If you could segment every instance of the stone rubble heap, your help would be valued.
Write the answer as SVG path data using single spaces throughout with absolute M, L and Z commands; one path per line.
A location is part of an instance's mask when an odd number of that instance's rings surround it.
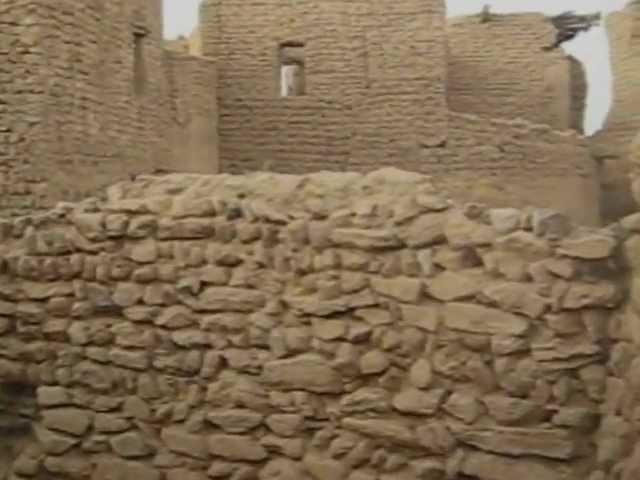
M 0 383 L 23 383 L 36 387 L 37 412 L 31 415 L 33 438 L 12 464 L 12 478 L 180 480 L 437 480 L 467 478 L 486 480 L 592 480 L 640 478 L 640 448 L 632 455 L 638 416 L 632 417 L 637 385 L 639 331 L 625 329 L 621 256 L 639 269 L 640 219 L 632 217 L 609 229 L 577 229 L 563 216 L 548 210 L 487 209 L 480 205 L 457 206 L 438 195 L 426 176 L 387 169 L 369 174 L 245 175 L 143 177 L 111 187 L 104 198 L 59 206 L 46 214 L 0 221 Z

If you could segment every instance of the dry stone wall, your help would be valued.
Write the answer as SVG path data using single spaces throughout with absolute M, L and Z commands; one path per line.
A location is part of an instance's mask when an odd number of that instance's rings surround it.
M 302 176 L 257 174 L 242 177 L 185 175 L 146 177 L 110 188 L 105 198 L 60 205 L 49 213 L 0 222 L 0 385 L 17 384 L 34 397 L 38 409 L 26 413 L 33 435 L 7 468 L 15 478 L 179 480 L 230 479 L 288 480 L 463 479 L 582 480 L 597 469 L 595 437 L 606 392 L 608 317 L 622 298 L 615 259 L 619 230 L 574 228 L 566 216 L 543 209 L 487 209 L 477 204 L 455 205 L 443 198 L 425 176 L 387 168 L 367 175 L 323 173 Z

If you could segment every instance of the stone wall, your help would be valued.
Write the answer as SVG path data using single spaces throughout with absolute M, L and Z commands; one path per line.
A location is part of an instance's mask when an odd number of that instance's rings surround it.
M 575 127 L 570 118 L 570 62 L 561 49 L 547 51 L 543 49 L 553 44 L 556 38 L 556 29 L 543 14 L 528 14 L 492 15 L 485 22 L 482 15 L 452 18 L 448 23 L 446 32 L 449 49 L 447 92 L 448 104 L 453 111 L 502 118 L 522 118 L 537 123 L 547 124 L 561 130 Z
M 220 139 L 221 164 L 224 171 L 251 171 L 270 168 L 270 161 L 294 172 L 325 168 L 344 169 L 351 158 L 358 162 L 375 160 L 378 166 L 389 164 L 391 159 L 406 156 L 416 157 L 419 147 L 443 143 L 447 130 L 447 112 L 445 94 L 445 63 L 444 2 L 440 0 L 404 0 L 390 5 L 382 0 L 341 1 L 318 3 L 309 0 L 285 3 L 272 0 L 248 2 L 241 0 L 210 0 L 203 2 L 201 9 L 202 52 L 205 56 L 216 59 L 219 73 Z M 302 96 L 281 98 L 279 48 L 298 44 L 304 52 L 306 93 Z
M 388 169 L 367 175 L 326 173 L 301 176 L 256 174 L 244 177 L 183 175 L 145 177 L 110 188 L 104 200 L 90 199 L 77 205 L 63 204 L 48 213 L 0 222 L 0 383 L 35 387 L 38 410 L 30 424 L 35 437 L 9 465 L 15 478 L 189 480 L 212 478 L 276 480 L 461 479 L 584 480 L 597 467 L 595 432 L 605 396 L 608 316 L 621 300 L 620 273 L 612 257 L 618 245 L 616 231 L 572 227 L 566 217 L 547 210 L 486 209 L 478 205 L 457 206 L 444 199 L 422 175 Z
M 215 71 L 210 62 L 168 60 L 163 49 L 161 0 L 109 1 L 8 1 L 1 4 L 0 91 L 0 135 L 0 211 L 6 214 L 19 214 L 52 205 L 57 201 L 83 198 L 112 183 L 136 174 L 172 165 L 176 168 L 202 166 L 202 154 L 215 140 Z M 185 91 L 171 91 L 170 81 L 177 88 L 195 88 L 200 81 L 206 82 L 194 95 L 201 103 L 184 102 Z M 167 140 L 179 134 L 185 150 L 170 149 Z M 206 124 L 200 120 L 203 110 L 213 115 Z M 174 64 L 185 69 L 173 72 L 171 80 L 166 76 Z M 198 125 L 184 121 L 190 117 L 198 118 Z M 208 164 L 199 171 L 212 172 Z M 215 154 L 210 158 L 215 167 Z M 205 140 L 204 129 L 210 134 Z M 181 105 L 175 106 L 177 96 Z

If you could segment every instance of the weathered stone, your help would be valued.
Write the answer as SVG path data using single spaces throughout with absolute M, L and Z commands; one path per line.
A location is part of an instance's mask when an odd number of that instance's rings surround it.
M 329 458 L 312 453 L 308 453 L 304 458 L 302 462 L 311 475 L 314 480 L 345 480 L 349 472 L 348 467 L 340 462 Z
M 161 433 L 162 442 L 173 452 L 193 458 L 200 459 L 208 459 L 208 450 L 205 438 L 201 435 L 190 433 L 180 427 L 169 427 L 163 429 Z
M 295 462 L 291 460 L 282 458 L 275 458 L 268 463 L 260 472 L 258 476 L 259 480 L 310 480 L 303 467 L 299 462 Z
M 421 248 L 433 245 L 441 242 L 445 240 L 444 232 L 444 228 L 446 221 L 446 214 L 434 214 L 422 215 L 415 219 L 408 225 L 400 230 L 399 235 L 408 246 L 414 248 Z
M 573 437 L 569 432 L 559 429 L 525 428 L 493 427 L 493 428 L 460 429 L 453 433 L 459 441 L 485 451 L 505 455 L 517 457 L 526 456 L 535 456 L 561 460 L 567 460 L 577 457 L 581 452 L 581 446 L 577 438 Z
M 475 270 L 460 272 L 454 272 L 446 270 L 427 282 L 428 293 L 436 299 L 446 302 L 463 300 L 472 298 L 482 291 L 484 281 L 486 281 L 481 270 Z
M 525 352 L 529 350 L 529 340 L 526 338 L 508 335 L 502 335 L 498 334 L 491 337 L 491 349 L 494 355 L 509 355 L 511 354 Z
M 439 307 L 435 305 L 431 306 L 424 306 L 402 305 L 400 306 L 403 322 L 406 324 L 412 326 L 431 332 L 436 332 L 440 324 L 441 315 Z
M 360 309 L 354 312 L 355 316 L 365 321 L 370 325 L 375 327 L 377 326 L 390 325 L 394 323 L 394 320 L 390 312 L 387 310 L 376 308 L 367 308 L 363 309 Z
M 445 227 L 445 235 L 450 245 L 454 248 L 476 247 L 478 246 L 491 245 L 496 237 L 496 233 L 490 226 L 479 223 L 469 219 L 462 211 L 458 211 L 449 215 Z
M 617 305 L 621 299 L 618 287 L 612 283 L 600 283 L 594 284 L 578 283 L 571 284 L 562 301 L 562 307 L 571 310 L 575 310 L 590 307 L 613 307 Z
M 345 338 L 346 334 L 347 334 L 348 324 L 341 320 L 321 320 L 314 322 L 313 327 L 314 335 L 318 338 L 325 341 L 333 341 Z
M 384 413 L 390 411 L 390 395 L 386 390 L 379 388 L 364 387 L 349 395 L 342 397 L 340 404 L 340 411 L 346 414 L 367 413 L 367 412 Z
M 92 417 L 90 412 L 74 408 L 46 409 L 42 414 L 42 424 L 49 429 L 70 434 L 76 436 L 82 436 L 87 432 L 92 422 Z
M 433 368 L 430 362 L 426 359 L 420 359 L 411 366 L 409 373 L 409 379 L 412 386 L 421 389 L 425 389 L 430 386 L 434 379 Z
M 418 444 L 416 438 L 410 429 L 401 423 L 396 422 L 392 420 L 368 419 L 345 418 L 341 422 L 343 429 L 354 431 L 366 436 L 388 441 L 401 446 L 416 447 Z
M 433 454 L 442 455 L 449 453 L 456 447 L 456 440 L 444 422 L 438 421 L 431 421 L 429 422 L 418 426 L 416 430 L 416 434 L 419 444 L 429 452 Z
M 237 409 L 230 409 L 228 410 L 214 411 L 207 413 L 207 419 L 212 423 L 220 428 L 227 433 L 245 433 L 258 427 L 262 422 L 264 418 L 262 414 L 249 410 Z
M 490 285 L 482 290 L 482 294 L 488 299 L 502 309 L 511 312 L 523 314 L 531 318 L 538 318 L 544 313 L 547 308 L 547 300 L 540 296 L 532 290 L 531 286 L 527 284 L 511 282 L 502 282 Z
M 68 478 L 74 480 L 79 480 L 88 478 L 92 471 L 93 466 L 89 459 L 78 454 L 72 454 L 59 457 L 53 456 L 49 456 L 44 459 L 43 465 L 45 469 L 52 474 L 61 476 L 63 478 Z
M 342 313 L 361 308 L 375 306 L 378 302 L 368 289 L 351 295 L 346 295 L 334 300 L 324 300 L 315 296 L 308 296 L 300 297 L 288 296 L 283 300 L 295 311 L 304 314 L 312 315 L 320 317 L 327 317 L 338 313 Z
M 268 362 L 264 367 L 262 375 L 263 381 L 273 387 L 283 390 L 304 390 L 319 393 L 341 393 L 344 389 L 340 374 L 330 366 L 328 362 L 318 355 L 306 354 L 293 358 Z
M 77 438 L 59 434 L 41 426 L 37 425 L 34 428 L 36 437 L 41 445 L 44 452 L 51 455 L 61 455 L 69 451 L 75 446 L 79 444 L 80 440 Z
M 454 392 L 447 400 L 443 407 L 448 413 L 468 424 L 474 423 L 480 416 L 483 412 L 482 406 L 476 398 L 472 395 Z
M 69 406 L 71 403 L 71 395 L 67 388 L 51 386 L 53 387 L 42 386 L 37 389 L 37 398 L 38 404 L 42 407 L 54 407 Z
M 258 462 L 264 460 L 268 455 L 267 451 L 261 445 L 251 438 L 237 435 L 214 434 L 210 436 L 208 440 L 209 450 L 212 455 L 234 461 L 239 461 Z
M 486 396 L 482 399 L 488 410 L 490 415 L 499 423 L 505 425 L 512 425 L 522 423 L 520 422 L 532 423 L 540 421 L 544 413 L 542 407 L 537 403 L 527 400 L 496 394 Z
M 98 459 L 95 469 L 91 478 L 93 480 L 129 480 L 133 479 L 140 480 L 161 480 L 162 474 L 157 470 L 149 466 L 139 462 L 118 460 L 118 459 L 109 458 L 107 459 Z
M 415 389 L 407 389 L 397 394 L 393 399 L 393 405 L 398 411 L 414 415 L 432 415 L 436 413 L 442 404 L 447 392 L 443 389 L 432 389 L 427 391 L 423 391 Z
M 266 424 L 269 428 L 272 431 L 276 434 L 283 437 L 293 437 L 301 430 L 304 424 L 304 419 L 301 415 L 293 414 L 275 414 L 269 416 L 266 420 Z
M 139 371 L 143 371 L 149 368 L 151 363 L 148 351 L 133 351 L 121 349 L 114 349 L 109 352 L 109 359 L 116 365 L 125 368 Z
M 162 310 L 158 317 L 156 319 L 154 323 L 158 326 L 170 329 L 178 329 L 194 325 L 196 321 L 193 313 L 189 308 L 179 305 L 175 305 Z
M 379 374 L 387 370 L 391 363 L 391 362 L 387 354 L 379 350 L 374 350 L 363 355 L 359 362 L 360 366 L 360 372 L 365 375 L 372 375 Z
M 561 480 L 566 478 L 568 466 L 564 467 L 544 463 L 534 460 L 520 458 L 514 459 L 502 456 L 492 455 L 480 452 L 472 452 L 465 456 L 461 466 L 461 473 L 477 478 L 485 480 L 501 480 L 508 479 L 531 480 Z
M 511 233 L 519 229 L 521 224 L 522 213 L 520 210 L 512 208 L 501 208 L 497 209 L 492 209 L 487 213 L 492 226 L 499 235 L 503 235 Z
M 265 306 L 266 302 L 266 298 L 264 294 L 258 290 L 254 290 L 226 287 L 211 287 L 204 290 L 199 297 L 198 304 L 198 309 L 203 311 L 250 312 L 258 310 Z
M 446 326 L 452 329 L 475 333 L 496 335 L 501 334 L 520 336 L 525 334 L 529 328 L 529 323 L 525 318 L 498 310 L 471 304 L 457 303 L 450 303 L 444 306 L 443 313 Z
M 158 222 L 158 229 L 157 234 L 159 240 L 182 240 L 207 238 L 213 235 L 215 231 L 214 223 L 209 219 L 198 219 L 197 218 L 180 220 L 170 219 L 163 219 Z
M 371 278 L 371 285 L 374 291 L 380 294 L 397 300 L 401 302 L 410 303 L 418 303 L 424 289 L 424 286 L 420 280 L 406 277 L 399 277 L 390 279 L 378 277 Z
M 115 436 L 110 439 L 110 443 L 111 447 L 115 453 L 124 458 L 137 458 L 144 457 L 150 454 L 152 450 L 139 433 L 135 432 L 127 432 Z
M 342 247 L 350 247 L 359 248 L 367 250 L 372 249 L 383 249 L 399 247 L 402 243 L 393 231 L 385 230 L 369 230 L 349 228 L 339 228 L 331 232 L 330 238 L 333 243 Z
M 98 433 L 121 433 L 131 428 L 131 422 L 117 414 L 113 414 L 97 413 L 94 419 L 94 430 Z
M 592 260 L 602 259 L 610 257 L 613 253 L 617 245 L 616 241 L 612 236 L 601 233 L 595 233 L 591 234 L 578 236 L 577 238 L 566 238 L 559 244 L 558 253 L 573 258 Z

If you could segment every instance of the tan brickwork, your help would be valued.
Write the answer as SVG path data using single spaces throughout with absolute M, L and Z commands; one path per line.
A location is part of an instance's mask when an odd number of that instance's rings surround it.
M 438 144 L 446 139 L 447 119 L 444 91 L 445 56 L 444 31 L 444 4 L 440 1 L 404 0 L 390 4 L 380 1 L 339 1 L 324 3 L 305 1 L 286 3 L 269 0 L 252 2 L 250 7 L 241 0 L 209 0 L 201 6 L 203 54 L 217 60 L 219 74 L 220 142 L 222 168 L 229 171 L 246 171 L 285 165 L 293 172 L 322 168 L 345 169 L 348 162 L 362 163 L 376 159 L 378 165 L 389 162 L 391 158 L 416 154 L 418 146 Z M 306 96 L 280 99 L 278 46 L 287 42 L 303 43 L 306 62 Z
M 136 0 L 88 1 L 79 6 L 78 1 L 68 0 L 31 2 L 7 0 L 0 5 L 1 42 L 0 61 L 3 65 L 0 94 L 2 136 L 0 146 L 0 210 L 5 214 L 23 213 L 62 200 L 71 200 L 93 195 L 98 189 L 127 176 L 162 168 L 216 172 L 216 148 L 210 146 L 216 142 L 215 71 L 213 63 L 203 59 L 180 61 L 163 50 L 161 0 Z M 169 138 L 180 138 L 170 144 Z

